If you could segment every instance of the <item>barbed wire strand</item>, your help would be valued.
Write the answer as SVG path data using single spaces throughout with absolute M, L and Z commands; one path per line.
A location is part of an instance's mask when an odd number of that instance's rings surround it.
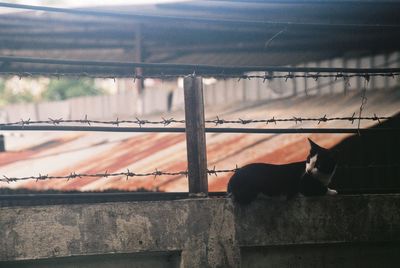
M 72 179 L 83 178 L 102 178 L 119 177 L 123 177 L 127 180 L 134 177 L 153 177 L 154 179 L 161 176 L 183 176 L 188 177 L 188 171 L 168 172 L 161 171 L 157 169 L 153 172 L 141 173 L 137 173 L 130 171 L 128 168 L 126 172 L 110 173 L 109 174 L 107 170 L 103 173 L 97 173 L 91 174 L 71 172 L 70 174 L 61 176 L 44 175 L 40 174 L 37 176 L 15 177 L 9 177 L 5 175 L 1 178 L 0 177 L 0 182 L 4 182 L 8 183 L 21 181 L 32 180 L 40 181 L 56 179 L 65 179 L 68 181 Z M 400 168 L 400 164 L 394 163 L 396 164 L 376 164 L 352 166 L 348 165 L 344 165 L 337 167 L 340 169 L 348 169 L 389 168 Z M 210 175 L 217 176 L 222 173 L 231 173 L 235 172 L 240 169 L 236 164 L 236 167 L 232 169 L 221 169 L 217 170 L 215 166 L 211 169 L 207 169 L 207 174 Z
M 270 124 L 275 124 L 285 122 L 301 123 L 304 122 L 317 122 L 319 124 L 323 122 L 336 121 L 347 121 L 353 124 L 355 120 L 362 121 L 378 121 L 379 123 L 383 120 L 388 120 L 394 118 L 390 116 L 377 116 L 375 113 L 374 116 L 361 116 L 361 112 L 363 111 L 366 100 L 365 92 L 364 92 L 359 114 L 357 118 L 354 112 L 352 116 L 342 117 L 329 117 L 325 114 L 323 117 L 307 117 L 295 116 L 288 118 L 277 118 L 273 117 L 264 119 L 242 119 L 240 118 L 232 120 L 224 119 L 218 116 L 214 119 L 205 120 L 205 123 L 217 125 L 234 124 L 239 124 L 243 125 L 263 123 L 267 125 Z M 153 120 L 141 119 L 137 117 L 133 120 L 121 120 L 118 118 L 115 120 L 90 120 L 86 114 L 84 119 L 74 119 L 52 118 L 48 118 L 48 120 L 38 120 L 34 121 L 30 119 L 22 119 L 18 121 L 6 123 L 0 123 L 0 127 L 9 126 L 16 126 L 47 125 L 74 124 L 80 124 L 87 125 L 98 124 L 119 126 L 123 124 L 134 124 L 140 127 L 147 125 L 159 125 L 168 126 L 171 124 L 184 124 L 185 120 L 181 119 L 167 118 L 162 117 L 161 120 Z
M 18 76 L 20 79 L 28 77 L 43 76 L 51 77 L 59 79 L 68 77 L 79 78 L 89 78 L 112 79 L 115 81 L 118 78 L 130 78 L 134 81 L 141 79 L 169 79 L 189 76 L 194 74 L 207 78 L 238 79 L 238 81 L 242 80 L 261 79 L 265 82 L 275 79 L 283 79 L 287 81 L 290 79 L 304 78 L 305 79 L 312 79 L 316 81 L 321 78 L 327 78 L 342 79 L 347 82 L 350 78 L 359 77 L 366 79 L 373 77 L 388 77 L 395 78 L 400 76 L 400 72 L 380 73 L 319 73 L 307 73 L 297 74 L 292 72 L 285 74 L 273 74 L 273 72 L 265 72 L 265 74 L 238 74 L 212 73 L 196 71 L 190 73 L 168 74 L 135 74 L 137 73 L 129 74 L 108 74 L 94 73 L 80 72 L 72 73 L 50 72 L 0 72 L 0 75 L 5 76 Z
M 188 171 L 171 172 L 167 172 L 156 170 L 152 172 L 144 173 L 138 173 L 132 172 L 127 168 L 127 172 L 109 173 L 106 171 L 103 173 L 97 173 L 91 174 L 71 172 L 70 174 L 61 176 L 44 175 L 40 174 L 37 176 L 15 177 L 9 177 L 4 175 L 0 178 L 0 182 L 7 182 L 7 183 L 20 181 L 31 180 L 36 180 L 36 182 L 45 180 L 58 179 L 65 179 L 68 181 L 72 179 L 81 178 L 98 178 L 121 177 L 125 177 L 127 181 L 129 178 L 138 177 L 146 177 L 151 176 L 155 178 L 162 176 L 183 176 L 188 177 Z M 207 174 L 217 176 L 217 174 L 221 173 L 236 172 L 237 168 L 233 169 L 229 169 L 217 170 L 215 168 L 207 170 Z

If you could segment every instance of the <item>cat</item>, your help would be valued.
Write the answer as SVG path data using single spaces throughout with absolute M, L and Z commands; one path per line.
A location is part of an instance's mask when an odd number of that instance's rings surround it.
M 288 200 L 299 193 L 306 196 L 336 195 L 338 191 L 327 188 L 336 170 L 336 162 L 329 150 L 319 146 L 310 139 L 308 139 L 311 149 L 306 161 L 290 163 L 289 164 L 277 165 L 265 163 L 252 163 L 236 170 L 230 179 L 228 185 L 228 191 L 229 195 L 233 196 L 233 200 L 241 204 L 249 204 L 261 193 L 270 196 L 275 196 L 286 195 Z

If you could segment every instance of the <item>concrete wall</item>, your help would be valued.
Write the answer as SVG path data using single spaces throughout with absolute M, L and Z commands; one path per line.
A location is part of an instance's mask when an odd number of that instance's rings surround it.
M 0 267 L 51 267 L 55 264 L 60 267 L 276 267 L 392 267 L 398 267 L 400 257 L 400 195 L 366 195 L 311 198 L 298 198 L 288 201 L 279 198 L 260 200 L 247 207 L 234 206 L 230 199 L 220 198 L 192 199 L 173 201 L 154 201 L 21 207 L 0 207 Z

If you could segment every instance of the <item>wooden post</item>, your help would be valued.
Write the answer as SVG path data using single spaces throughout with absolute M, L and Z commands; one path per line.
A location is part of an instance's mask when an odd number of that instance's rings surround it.
M 335 89 L 335 79 L 331 77 L 330 79 L 329 77 L 329 90 L 330 94 L 333 94 Z M 329 59 L 328 63 L 328 67 L 331 68 L 333 67 L 333 60 L 331 59 Z
M 292 79 L 292 94 L 295 98 L 298 94 L 297 83 L 297 79 Z M 294 65 L 293 67 L 295 67 Z
M 305 77 L 304 80 L 304 90 L 307 97 L 308 94 L 308 78 Z M 307 63 L 306 64 L 305 62 L 304 67 L 307 67 Z M 305 76 L 307 73 L 304 73 Z
M 349 88 L 347 87 L 349 87 L 348 83 L 349 85 L 349 81 L 345 79 L 344 78 L 343 85 L 343 91 L 345 95 L 346 95 Z M 347 58 L 343 58 L 342 61 L 342 66 L 343 68 L 347 68 Z
M 190 76 L 184 78 L 184 89 L 185 111 L 186 131 L 187 151 L 188 167 L 189 189 L 189 195 L 194 196 L 207 196 L 208 192 L 207 166 L 206 149 L 205 127 L 203 94 L 202 79 L 201 77 Z
M 0 134 L 0 152 L 5 152 L 5 138 L 3 134 Z
M 362 86 L 362 82 L 361 77 L 357 77 L 356 80 L 357 81 L 356 84 L 357 82 L 356 86 L 356 90 L 361 90 Z M 359 56 L 356 61 L 356 68 L 360 68 L 362 67 L 361 63 L 361 59 Z
M 317 77 L 316 82 L 317 95 L 321 95 L 322 90 L 321 85 L 320 78 L 319 80 Z M 316 62 L 316 67 L 321 67 L 321 62 L 316 61 L 318 62 Z
M 143 58 L 142 43 L 143 43 L 142 36 L 141 26 L 142 25 L 138 24 L 135 29 L 134 50 L 135 63 L 136 62 L 143 62 Z M 136 84 L 138 95 L 137 111 L 138 115 L 140 115 L 144 114 L 145 110 L 144 103 L 144 80 L 142 79 L 136 79 Z M 142 68 L 135 68 L 135 74 L 139 76 L 140 76 L 144 73 L 143 72 Z
M 384 66 L 387 68 L 389 68 L 389 54 L 387 53 L 385 53 L 384 58 Z M 389 77 L 385 76 L 387 77 L 384 77 L 384 90 L 389 90 L 390 86 L 389 85 Z
M 138 24 L 135 29 L 134 52 L 135 62 L 141 62 L 143 61 L 142 44 L 142 39 L 141 26 L 142 25 Z M 142 93 L 143 89 L 143 86 L 142 79 L 139 79 L 137 85 L 139 93 Z M 137 75 L 141 75 L 143 74 L 142 69 L 143 68 L 135 68 L 135 71 Z
M 375 81 L 375 77 L 371 76 L 373 77 L 370 77 L 369 85 L 370 89 L 374 90 L 376 85 Z M 372 55 L 370 57 L 370 68 L 374 68 L 375 66 L 375 57 L 376 56 Z

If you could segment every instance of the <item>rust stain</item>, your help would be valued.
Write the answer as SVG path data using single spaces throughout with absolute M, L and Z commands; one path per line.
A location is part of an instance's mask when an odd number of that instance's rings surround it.
M 38 144 L 21 151 L 13 152 L 6 152 L 0 153 L 0 166 L 5 166 L 9 164 L 28 159 L 33 157 L 40 153 L 42 153 L 47 150 L 52 149 L 78 139 L 82 135 L 71 135 L 59 138 L 58 138 Z
M 105 173 L 103 172 L 113 173 L 125 168 L 131 164 L 148 157 L 157 152 L 184 140 L 185 136 L 182 134 L 169 135 L 159 134 L 145 134 L 124 140 L 115 146 L 104 152 L 88 159 L 76 166 L 71 167 L 67 170 L 60 171 L 57 175 L 62 175 L 69 174 L 72 170 L 81 173 L 87 173 L 91 174 L 96 173 Z M 46 187 L 55 188 L 65 190 L 78 190 L 82 187 L 99 179 L 97 178 L 84 178 L 77 180 L 72 180 L 68 182 L 64 182 L 46 181 L 41 183 L 46 183 Z M 116 188 L 121 189 L 119 185 L 110 183 L 110 188 Z M 115 179 L 110 178 L 110 182 L 114 181 Z

